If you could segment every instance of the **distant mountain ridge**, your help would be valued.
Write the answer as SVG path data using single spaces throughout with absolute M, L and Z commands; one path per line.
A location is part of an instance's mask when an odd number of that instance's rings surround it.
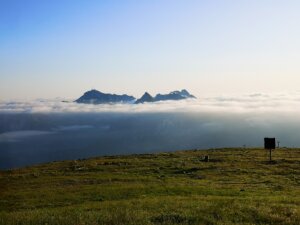
M 196 98 L 195 96 L 190 94 L 186 89 L 184 89 L 180 91 L 175 91 L 171 92 L 168 94 L 158 94 L 154 97 L 153 97 L 147 92 L 139 99 L 135 102 L 137 104 L 147 102 L 153 102 L 171 100 L 181 100 L 191 98 Z
M 74 101 L 78 103 L 92 104 L 96 104 L 113 103 L 129 103 L 135 101 L 135 97 L 124 94 L 122 95 L 113 94 L 109 94 L 103 93 L 97 90 L 93 89 L 84 93 L 81 97 Z
M 97 104 L 118 103 L 134 103 L 138 104 L 148 102 L 153 102 L 171 100 L 181 100 L 191 98 L 196 98 L 195 96 L 190 94 L 187 90 L 184 89 L 180 91 L 175 91 L 171 92 L 168 94 L 158 94 L 154 97 L 152 96 L 147 92 L 145 92 L 143 96 L 140 98 L 136 100 L 136 98 L 125 94 L 121 95 L 105 93 L 103 93 L 97 90 L 93 89 L 84 93 L 81 97 L 74 101 L 78 103 L 91 104 Z
M 155 101 L 172 100 L 180 100 L 190 98 L 194 98 L 196 97 L 192 95 L 186 90 L 184 89 L 180 91 L 175 91 L 171 92 L 168 94 L 157 94 L 155 97 Z
M 145 92 L 143 96 L 139 99 L 134 102 L 137 104 L 147 102 L 153 102 L 155 101 L 155 97 L 154 99 L 148 92 Z

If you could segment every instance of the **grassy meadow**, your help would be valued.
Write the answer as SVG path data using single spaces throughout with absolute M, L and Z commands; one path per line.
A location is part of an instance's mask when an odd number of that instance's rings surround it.
M 246 225 L 255 224 L 274 224 L 283 225 L 287 224 L 300 225 L 300 149 L 278 149 L 273 152 L 274 163 L 268 163 L 268 152 L 262 149 L 212 149 L 210 150 L 195 150 L 171 152 L 165 153 L 102 157 L 69 161 L 55 162 L 6 171 L 0 171 L 0 225 L 43 224 L 67 225 L 126 224 L 146 225 L 173 224 L 242 224 Z M 211 161 L 207 162 L 202 160 L 205 155 L 209 155 Z

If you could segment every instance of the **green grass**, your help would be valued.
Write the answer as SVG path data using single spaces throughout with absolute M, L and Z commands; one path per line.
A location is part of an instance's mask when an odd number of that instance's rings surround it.
M 122 224 L 221 224 L 275 224 L 282 225 L 289 224 L 300 225 L 300 149 L 285 149 L 275 150 L 273 154 L 275 163 L 268 163 L 268 152 L 262 149 L 216 149 L 218 150 L 181 151 L 169 153 L 103 157 L 84 160 L 56 162 L 19 169 L 0 172 L 0 225 L 21 224 L 49 224 L 66 225 L 109 224 L 113 225 Z M 211 162 L 202 161 L 203 155 L 210 155 Z

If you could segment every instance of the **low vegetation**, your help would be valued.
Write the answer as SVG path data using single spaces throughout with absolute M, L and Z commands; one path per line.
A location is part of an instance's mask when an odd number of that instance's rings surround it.
M 291 224 L 300 225 L 300 149 L 283 149 L 275 150 L 273 154 L 274 162 L 268 163 L 268 152 L 262 149 L 217 149 L 215 150 L 199 150 L 181 151 L 168 153 L 102 157 L 83 160 L 55 162 L 19 169 L 0 172 L 0 225 L 23 224 L 90 225 L 103 224 L 117 225 L 122 224 L 150 225 L 169 224 L 276 224 L 280 225 Z M 210 161 L 206 163 L 203 159 L 204 155 L 209 155 Z

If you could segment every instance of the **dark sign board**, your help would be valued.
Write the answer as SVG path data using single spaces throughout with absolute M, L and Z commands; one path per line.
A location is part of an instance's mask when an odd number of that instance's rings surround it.
M 276 147 L 276 143 L 275 138 L 264 138 L 264 148 L 267 149 L 275 149 Z

